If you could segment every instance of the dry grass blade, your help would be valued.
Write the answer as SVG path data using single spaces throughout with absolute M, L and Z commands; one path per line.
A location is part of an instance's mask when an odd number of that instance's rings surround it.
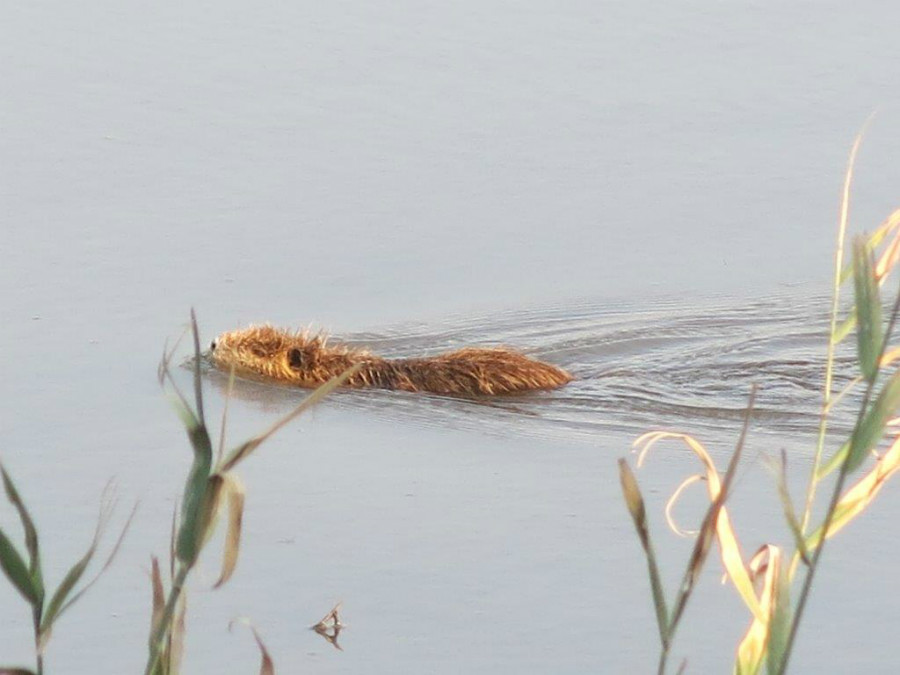
M 637 482 L 626 460 L 622 458 L 618 459 L 620 479 L 624 498 L 646 556 L 653 598 L 661 644 L 665 647 L 669 642 L 669 617 L 666 600 L 647 522 L 644 502 Z
M 152 562 L 151 573 L 152 597 L 151 630 L 149 635 L 153 636 L 159 631 L 164 612 L 166 600 L 165 591 L 160 571 L 159 560 L 155 555 L 150 558 Z
M 756 387 L 751 390 L 741 432 L 724 477 L 721 487 L 710 505 L 703 522 L 674 605 L 670 622 L 670 639 L 682 615 L 707 557 L 714 534 L 718 529 L 720 542 L 723 552 L 723 562 L 727 553 L 735 553 L 741 559 L 735 538 L 734 548 L 727 551 L 722 540 L 722 529 L 717 527 L 724 504 L 727 499 L 743 450 L 755 401 Z M 759 616 L 762 612 L 751 585 L 752 602 L 742 595 L 755 616 Z M 726 561 L 726 568 L 731 576 L 734 565 Z M 741 561 L 740 568 L 741 575 L 747 575 Z M 729 526 L 729 534 L 734 535 Z M 737 584 L 733 575 L 732 580 Z
M 213 588 L 219 588 L 230 579 L 236 567 L 240 548 L 243 515 L 245 495 L 245 489 L 238 477 L 231 473 L 222 474 L 224 496 L 226 500 L 228 511 L 228 519 L 225 546 L 223 554 L 222 568 L 219 578 Z
M 229 631 L 232 631 L 235 623 L 240 623 L 247 626 L 252 632 L 260 652 L 261 658 L 260 675 L 275 675 L 274 663 L 266 647 L 257 630 L 248 619 L 245 618 L 233 619 L 229 624 Z
M 894 475 L 900 468 L 900 437 L 893 442 L 887 453 L 878 460 L 873 468 L 854 485 L 845 492 L 837 503 L 831 523 L 828 530 L 828 538 L 832 537 L 856 517 L 862 513 L 874 499 L 888 479 Z M 806 545 L 809 550 L 816 548 L 821 540 L 822 526 L 807 537 Z
M 183 593 L 179 598 L 176 608 L 171 632 L 168 637 L 167 659 L 168 661 L 168 675 L 179 675 L 183 658 L 186 628 L 186 614 L 187 596 Z
M 96 584 L 113 563 L 124 541 L 126 535 L 138 510 L 139 504 L 136 503 L 129 515 L 116 541 L 103 565 L 89 582 L 82 587 L 78 592 L 62 605 L 56 617 L 57 618 L 63 614 Z
M 310 408 L 318 403 L 358 372 L 362 364 L 357 364 L 313 391 L 291 412 L 271 426 L 268 430 L 237 447 L 228 454 L 218 470 L 221 472 L 228 472 L 247 457 L 272 435 Z
M 667 501 L 665 508 L 665 515 L 667 523 L 672 531 L 682 537 L 696 536 L 700 531 L 681 528 L 676 522 L 672 513 L 675 505 L 685 489 L 696 482 L 703 481 L 705 477 L 700 474 L 695 474 L 685 479 L 676 489 Z
M 723 507 L 719 512 L 715 525 L 723 565 L 735 588 L 753 614 L 761 619 L 762 613 L 753 586 L 744 564 L 740 546 L 734 531 L 727 508 Z M 636 446 L 644 445 L 639 454 L 638 462 L 639 466 L 651 448 L 660 441 L 668 439 L 681 441 L 687 445 L 705 466 L 708 495 L 711 503 L 715 502 L 722 490 L 722 480 L 709 454 L 701 443 L 689 435 L 670 432 L 651 432 L 638 438 L 635 442 Z
M 781 552 L 778 547 L 764 544 L 751 559 L 748 566 L 754 578 L 762 577 L 762 587 L 760 595 L 760 602 L 765 615 L 763 619 L 754 617 L 750 627 L 738 647 L 734 673 L 741 675 L 755 675 L 760 669 L 768 651 L 773 619 L 775 615 L 782 573 L 781 564 Z

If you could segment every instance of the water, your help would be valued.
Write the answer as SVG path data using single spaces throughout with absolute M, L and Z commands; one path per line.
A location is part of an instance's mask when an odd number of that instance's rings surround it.
M 648 426 L 694 429 L 720 461 L 732 448 L 750 383 L 760 384 L 759 410 L 735 498 L 735 517 L 750 549 L 774 529 L 786 542 L 770 477 L 756 458 L 786 448 L 801 479 L 815 430 L 828 278 L 838 194 L 849 142 L 871 109 L 882 106 L 860 155 L 853 228 L 872 228 L 897 205 L 899 141 L 895 4 L 739 5 L 472 3 L 445 6 L 218 2 L 72 5 L 50 0 L 7 7 L 0 30 L 0 280 L 2 395 L 0 451 L 41 524 L 48 578 L 57 581 L 88 543 L 100 493 L 113 475 L 123 504 L 141 500 L 138 519 L 112 572 L 59 625 L 46 654 L 50 672 L 137 672 L 142 665 L 149 609 L 148 556 L 165 551 L 169 516 L 190 458 L 185 440 L 154 379 L 163 341 L 178 336 L 190 306 L 197 307 L 205 337 L 253 321 L 319 326 L 390 356 L 427 352 L 469 344 L 508 343 L 571 369 L 578 380 L 560 391 L 486 403 L 376 392 L 343 393 L 275 438 L 240 471 L 248 489 L 245 550 L 236 576 L 224 591 L 208 592 L 217 564 L 210 557 L 190 594 L 187 672 L 252 672 L 257 659 L 250 636 L 226 633 L 229 618 L 248 614 L 262 631 L 282 672 L 644 672 L 655 661 L 654 623 L 642 558 L 620 501 L 615 461 Z M 892 602 L 894 491 L 889 486 L 874 511 L 850 528 L 828 555 L 797 654 L 797 672 L 893 671 L 886 647 L 899 624 Z M 710 574 L 687 618 L 677 652 L 690 657 L 689 672 L 723 672 L 746 620 L 738 600 Z M 256 432 L 297 402 L 298 392 L 241 382 L 231 409 L 231 440 Z M 0 585 L 0 662 L 27 662 L 29 631 L 25 605 Z M 660 454 L 638 477 L 656 508 L 694 466 L 683 451 Z M 339 599 L 349 624 L 340 653 L 307 629 Z M 690 546 L 658 529 L 669 586 Z M 207 377 L 210 414 L 222 412 L 221 378 Z M 12 509 L 0 507 L 0 526 L 14 528 Z M 688 519 L 702 504 L 689 498 L 680 517 Z M 847 411 L 835 419 L 838 433 L 853 421 Z

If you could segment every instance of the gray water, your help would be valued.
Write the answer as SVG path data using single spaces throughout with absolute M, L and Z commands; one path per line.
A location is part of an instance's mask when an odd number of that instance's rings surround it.
M 768 538 L 789 542 L 761 455 L 787 448 L 798 483 L 804 477 L 815 432 L 837 200 L 850 141 L 871 110 L 881 105 L 860 155 L 851 227 L 872 228 L 897 205 L 900 77 L 894 3 L 589 3 L 323 4 L 68 2 L 8 2 L 0 26 L 0 350 L 0 452 L 40 523 L 47 577 L 56 582 L 88 543 L 101 492 L 112 476 L 121 501 L 117 523 L 136 499 L 141 511 L 110 574 L 58 626 L 47 650 L 48 673 L 140 672 L 149 618 L 149 558 L 166 550 L 168 522 L 190 459 L 187 443 L 155 380 L 164 341 L 180 335 L 190 306 L 198 308 L 204 338 L 252 321 L 318 326 L 387 355 L 428 353 L 467 344 L 507 343 L 571 369 L 577 380 L 560 391 L 484 403 L 371 391 L 341 393 L 276 437 L 240 470 L 248 489 L 245 545 L 237 574 L 225 589 L 211 593 L 217 561 L 210 555 L 190 592 L 186 672 L 253 672 L 258 658 L 249 635 L 227 633 L 230 618 L 248 615 L 263 633 L 281 672 L 643 672 L 652 669 L 658 648 L 643 559 L 621 503 L 615 462 L 648 427 L 693 429 L 721 462 L 732 449 L 751 382 L 760 385 L 759 406 L 734 502 L 734 517 L 750 551 Z M 827 556 L 796 655 L 796 672 L 894 672 L 891 641 L 900 624 L 894 603 L 897 499 L 890 485 L 872 512 L 842 534 Z M 689 612 L 675 654 L 689 657 L 689 672 L 725 672 L 747 619 L 739 599 L 710 572 Z M 691 544 L 666 534 L 660 521 L 663 500 L 694 465 L 684 452 L 662 452 L 638 475 L 651 503 L 666 579 L 673 589 Z M 300 392 L 239 382 L 227 437 L 233 442 L 267 425 L 299 400 Z M 0 664 L 29 661 L 29 622 L 24 602 L 0 583 Z M 340 599 L 347 624 L 340 653 L 307 629 Z M 222 379 L 205 376 L 211 417 L 223 410 Z M 834 445 L 853 420 L 848 410 L 836 417 Z M 679 513 L 686 520 L 703 506 L 695 494 Z M 16 531 L 13 509 L 2 507 L 0 525 Z M 838 377 L 853 375 L 843 353 Z

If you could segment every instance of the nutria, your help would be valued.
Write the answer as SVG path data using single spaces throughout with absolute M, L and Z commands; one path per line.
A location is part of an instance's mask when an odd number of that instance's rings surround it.
M 532 390 L 553 389 L 568 383 L 573 378 L 560 368 L 530 358 L 510 348 L 466 348 L 429 357 L 397 359 L 385 359 L 363 350 L 341 345 L 329 344 L 324 336 L 300 332 L 295 333 L 264 325 L 224 333 L 212 342 L 209 354 L 210 361 L 220 369 L 272 380 L 308 388 L 315 388 L 356 364 L 362 364 L 360 370 L 347 380 L 346 386 L 356 388 L 367 387 L 463 396 L 507 394 Z

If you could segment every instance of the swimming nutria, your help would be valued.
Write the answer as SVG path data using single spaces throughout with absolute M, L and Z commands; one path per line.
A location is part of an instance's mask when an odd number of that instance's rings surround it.
M 554 388 L 567 384 L 573 378 L 560 368 L 529 358 L 518 352 L 507 348 L 467 348 L 430 357 L 389 360 L 349 346 L 328 344 L 325 337 L 304 332 L 293 333 L 264 325 L 224 333 L 212 342 L 209 356 L 212 363 L 220 369 L 276 380 L 302 387 L 315 388 L 360 362 L 362 368 L 348 380 L 346 386 L 357 388 L 369 387 L 417 392 L 422 391 L 448 395 L 493 395 Z

